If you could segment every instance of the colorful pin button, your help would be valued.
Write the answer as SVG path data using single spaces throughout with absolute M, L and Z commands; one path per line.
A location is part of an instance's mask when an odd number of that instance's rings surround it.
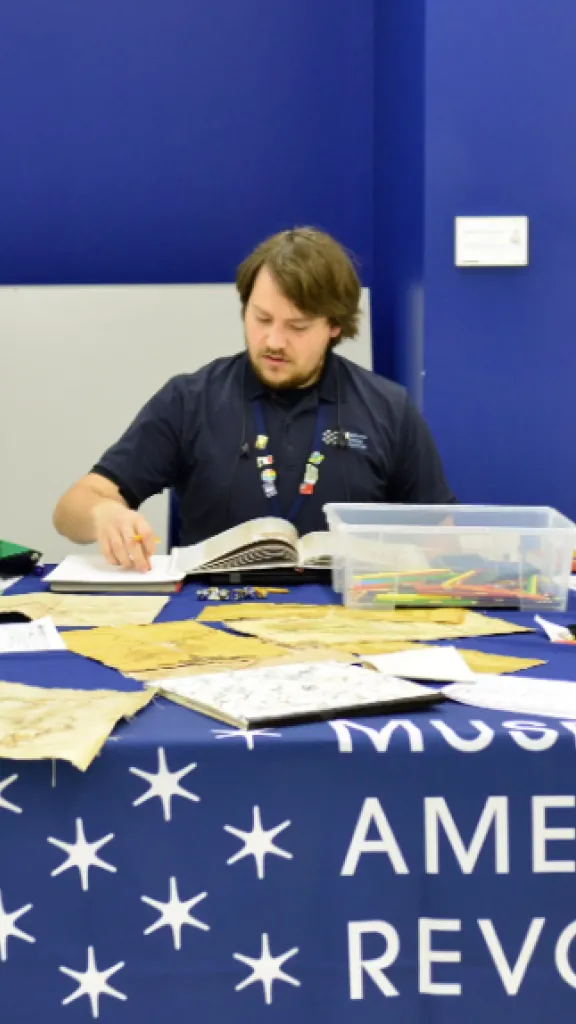
M 256 438 L 255 443 L 255 447 L 260 450 L 266 449 L 268 442 L 268 436 L 260 434 Z

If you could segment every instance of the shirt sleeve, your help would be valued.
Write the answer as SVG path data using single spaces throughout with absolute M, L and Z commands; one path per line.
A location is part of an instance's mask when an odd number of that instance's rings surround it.
M 107 450 L 91 470 L 110 480 L 117 485 L 122 496 L 131 508 L 136 509 L 148 498 L 176 484 L 182 449 L 181 441 L 183 422 L 183 394 L 177 378 L 173 378 L 148 401 L 118 441 Z
M 396 503 L 417 504 L 449 504 L 456 503 L 456 499 L 447 481 L 441 459 L 429 428 L 421 414 L 407 394 L 400 431 L 397 455 L 389 486 L 389 500 Z

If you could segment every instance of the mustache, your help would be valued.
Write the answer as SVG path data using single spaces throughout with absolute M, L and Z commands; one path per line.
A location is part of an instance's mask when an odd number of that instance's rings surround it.
M 263 357 L 268 357 L 278 359 L 280 359 L 284 361 L 288 361 L 283 353 L 276 352 L 267 350 L 260 354 Z

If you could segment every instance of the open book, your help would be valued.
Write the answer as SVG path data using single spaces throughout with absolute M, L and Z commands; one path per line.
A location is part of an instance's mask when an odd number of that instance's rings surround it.
M 300 538 L 294 526 L 283 519 L 267 517 L 248 521 L 195 545 L 173 548 L 171 554 L 152 556 L 152 569 L 145 574 L 109 565 L 103 556 L 70 555 L 45 578 L 51 590 L 58 592 L 151 592 L 159 593 L 177 590 L 187 575 L 273 569 L 285 567 L 312 568 L 329 568 L 331 563 L 330 547 L 332 536 L 328 531 L 311 533 Z
M 405 680 L 386 676 L 372 670 L 336 662 L 327 661 L 259 667 L 155 681 L 150 684 L 166 697 L 191 709 L 239 728 L 246 729 L 283 723 L 289 724 L 347 716 L 389 713 L 402 709 L 423 706 L 445 699 L 441 691 Z

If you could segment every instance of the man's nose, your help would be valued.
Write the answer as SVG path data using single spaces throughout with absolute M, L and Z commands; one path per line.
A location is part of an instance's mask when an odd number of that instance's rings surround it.
M 285 333 L 280 325 L 271 325 L 268 333 L 267 342 L 269 348 L 275 351 L 284 350 L 286 343 Z

